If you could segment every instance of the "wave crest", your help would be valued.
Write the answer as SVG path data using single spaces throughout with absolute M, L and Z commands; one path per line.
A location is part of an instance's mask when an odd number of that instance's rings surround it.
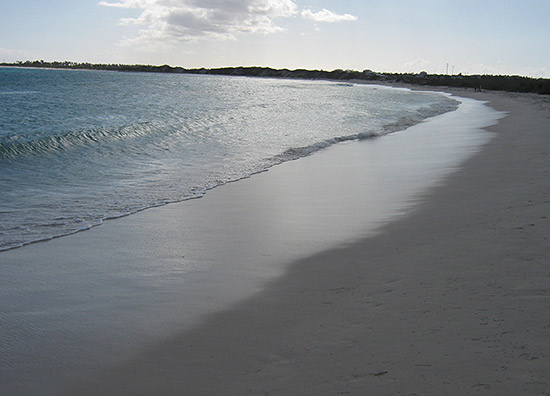
M 89 129 L 82 131 L 72 131 L 62 135 L 50 136 L 43 136 L 37 139 L 32 139 L 15 135 L 4 137 L 0 143 L 0 159 L 13 159 L 20 156 L 35 155 L 58 151 L 63 151 L 86 146 L 96 145 L 101 142 L 148 136 L 156 130 L 154 123 L 143 123 L 119 127 L 108 127 Z
M 459 105 L 458 101 L 447 97 L 444 101 L 430 105 L 429 107 L 421 108 L 411 115 L 400 118 L 397 122 L 386 124 L 379 130 L 372 130 L 366 131 L 356 134 L 336 137 L 328 139 L 306 146 L 290 148 L 279 154 L 274 156 L 267 160 L 267 167 L 283 163 L 284 162 L 298 159 L 307 156 L 341 142 L 356 140 L 363 140 L 375 138 L 395 132 L 402 131 L 427 119 L 432 117 L 456 110 Z

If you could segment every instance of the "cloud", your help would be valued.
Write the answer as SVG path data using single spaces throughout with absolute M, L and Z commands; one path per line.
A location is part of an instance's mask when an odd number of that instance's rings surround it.
M 356 16 L 348 14 L 337 14 L 333 12 L 326 9 L 322 9 L 321 11 L 315 13 L 309 9 L 301 11 L 301 16 L 305 19 L 309 19 L 317 22 L 334 23 L 338 22 L 355 21 L 358 19 Z
M 531 68 L 523 70 L 522 75 L 530 76 L 536 78 L 550 78 L 550 69 L 545 67 L 542 67 L 534 69 Z
M 455 67 L 455 74 L 460 73 L 468 75 L 477 74 L 504 75 L 511 75 L 528 76 L 534 78 L 550 78 L 550 69 L 547 67 L 541 67 L 537 68 L 520 66 L 521 65 L 511 65 L 505 64 L 499 61 L 490 64 L 469 62 L 459 67 Z
M 13 61 L 18 58 L 23 58 L 28 59 L 33 56 L 29 53 L 29 52 L 21 50 L 16 50 L 5 48 L 0 48 L 0 57 L 1 55 L 3 62 L 7 56 L 10 62 Z
M 417 58 L 417 59 L 409 61 L 404 63 L 405 70 L 409 71 L 418 72 L 422 70 L 424 70 L 431 66 L 431 62 L 422 58 Z
M 118 3 L 110 3 L 106 1 L 101 1 L 100 0 L 99 5 L 109 7 L 129 8 L 134 8 L 133 2 L 135 5 L 135 8 L 140 8 L 139 3 L 141 2 L 134 2 L 129 1 Z
M 101 1 L 101 6 L 143 10 L 140 15 L 134 18 L 130 17 L 121 19 L 119 24 L 126 25 L 134 24 L 144 26 L 136 37 L 124 40 L 128 44 L 142 44 L 149 45 L 160 42 L 164 45 L 170 45 L 183 41 L 195 41 L 201 39 L 235 39 L 238 34 L 254 33 L 265 34 L 277 32 L 283 29 L 274 23 L 274 19 L 294 16 L 297 12 L 297 5 L 291 0 L 121 0 L 117 2 Z

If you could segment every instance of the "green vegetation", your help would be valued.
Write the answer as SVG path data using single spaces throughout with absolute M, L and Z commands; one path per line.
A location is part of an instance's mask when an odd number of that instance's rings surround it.
M 397 82 L 428 86 L 443 86 L 506 91 L 513 92 L 528 92 L 549 95 L 550 91 L 550 79 L 534 78 L 519 76 L 485 75 L 432 75 L 422 72 L 418 74 L 384 73 L 379 73 L 368 70 L 360 71 L 339 69 L 331 71 L 298 69 L 294 70 L 282 69 L 275 69 L 264 67 L 233 67 L 206 69 L 187 69 L 180 67 L 144 65 L 100 64 L 66 62 L 46 62 L 42 60 L 11 63 L 1 63 L 0 66 L 21 67 L 77 69 L 88 70 L 105 70 L 125 72 L 149 72 L 245 76 L 307 79 L 356 80 L 386 82 Z

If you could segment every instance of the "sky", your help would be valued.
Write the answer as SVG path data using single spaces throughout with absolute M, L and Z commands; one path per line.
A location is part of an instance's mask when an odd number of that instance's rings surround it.
M 425 72 L 440 74 L 503 74 L 550 78 L 550 0 L 277 0 L 0 0 L 0 61 L 9 62 L 32 60 L 164 65 L 181 66 L 186 68 L 244 66 L 264 66 L 276 68 L 335 69 L 372 70 L 382 72 Z

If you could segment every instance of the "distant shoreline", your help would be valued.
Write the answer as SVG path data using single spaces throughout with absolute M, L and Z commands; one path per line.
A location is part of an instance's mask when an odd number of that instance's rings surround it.
M 366 70 L 361 71 L 336 69 L 331 71 L 298 69 L 293 70 L 285 69 L 275 69 L 267 67 L 253 67 L 194 68 L 190 69 L 165 65 L 158 66 L 152 65 L 96 64 L 71 62 L 67 61 L 63 62 L 26 61 L 13 63 L 0 63 L 0 67 L 10 67 L 79 70 L 97 70 L 127 72 L 143 72 L 185 74 L 215 75 L 300 79 L 348 81 L 352 80 L 382 83 L 403 83 L 423 86 L 465 88 L 477 90 L 489 90 L 541 94 L 550 96 L 550 79 L 538 78 L 538 79 L 522 76 L 494 75 L 467 75 L 429 74 L 425 72 L 415 73 L 383 73 Z

